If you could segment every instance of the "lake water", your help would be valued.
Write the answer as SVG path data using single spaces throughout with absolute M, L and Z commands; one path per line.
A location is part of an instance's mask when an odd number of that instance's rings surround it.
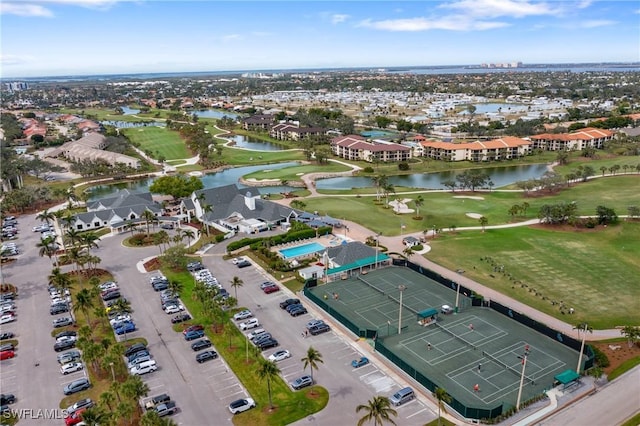
M 241 135 L 236 135 L 230 138 L 235 142 L 235 146 L 241 148 L 253 150 L 264 151 L 278 151 L 286 149 L 282 147 L 271 143 L 248 137 Z
M 476 107 L 475 114 L 479 114 L 496 113 L 500 110 L 504 114 L 517 112 L 526 111 L 528 107 L 527 105 L 518 104 L 496 103 L 482 103 L 473 105 Z M 459 112 L 459 115 L 465 115 L 470 113 L 466 110 Z
M 535 179 L 540 178 L 546 171 L 548 167 L 544 164 L 538 164 L 534 165 L 524 165 L 488 168 L 484 169 L 489 175 L 494 184 L 494 188 L 505 186 L 522 180 Z M 456 178 L 454 177 L 462 171 L 445 171 L 441 172 L 416 174 L 389 177 L 388 181 L 395 186 L 399 186 L 423 189 L 447 189 L 441 182 Z M 370 177 L 362 176 L 354 177 L 340 177 L 318 180 L 316 183 L 316 189 L 339 189 L 346 190 L 354 188 L 366 188 L 374 186 L 373 182 Z
M 239 179 L 243 176 L 256 171 L 269 169 L 274 170 L 299 165 L 296 161 L 283 163 L 233 168 L 219 172 L 205 175 L 201 179 L 205 188 L 211 188 L 223 186 L 231 184 L 236 184 L 241 188 L 248 187 L 239 183 Z M 89 200 L 91 201 L 110 196 L 120 189 L 129 189 L 134 191 L 143 192 L 147 192 L 154 179 L 152 178 L 133 182 L 124 182 L 108 185 L 102 185 L 91 188 Z M 258 189 L 261 194 L 288 192 L 296 189 L 288 186 L 270 186 L 268 187 L 259 187 Z
M 137 109 L 134 109 L 127 106 L 122 106 L 121 108 L 123 112 L 124 115 L 134 115 L 140 113 L 141 110 Z
M 121 121 L 109 120 L 100 121 L 100 124 L 113 126 L 117 128 L 129 128 L 146 127 L 150 126 L 163 127 L 167 126 L 165 122 L 133 122 Z
M 226 111 L 217 110 L 211 109 L 195 111 L 192 112 L 199 117 L 204 118 L 210 118 L 221 119 L 225 116 L 229 118 L 235 119 L 239 117 L 239 114 L 234 113 Z

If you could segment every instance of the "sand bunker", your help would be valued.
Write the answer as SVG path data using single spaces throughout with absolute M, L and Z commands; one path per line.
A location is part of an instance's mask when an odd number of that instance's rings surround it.
M 484 197 L 478 196 L 453 196 L 453 198 L 471 199 L 478 200 L 484 200 Z
M 406 203 L 413 201 L 410 199 L 403 199 L 402 201 L 398 200 L 393 200 L 388 203 L 389 205 L 393 207 L 393 211 L 396 213 L 401 214 L 405 214 L 412 213 L 416 210 L 408 208 L 408 207 Z
M 482 214 L 474 213 L 466 213 L 466 216 L 475 219 L 479 219 L 483 216 Z

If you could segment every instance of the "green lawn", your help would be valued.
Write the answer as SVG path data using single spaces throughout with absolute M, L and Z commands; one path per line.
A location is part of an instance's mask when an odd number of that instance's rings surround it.
M 187 150 L 185 142 L 177 132 L 164 128 L 149 126 L 149 127 L 122 129 L 121 132 L 125 135 L 135 144 L 139 144 L 139 148 L 144 151 L 149 150 L 152 157 L 157 158 L 164 155 L 165 160 L 173 160 L 191 157 L 191 155 Z
M 594 230 L 564 231 L 523 227 L 519 228 L 461 232 L 454 234 L 443 234 L 431 242 L 432 250 L 426 257 L 452 270 L 463 269 L 466 276 L 537 309 L 571 323 L 587 322 L 596 329 L 601 329 L 640 323 L 640 312 L 637 302 L 640 298 L 640 288 L 638 278 L 640 274 L 640 223 L 623 222 L 618 225 Z M 496 271 L 494 265 L 504 265 L 504 272 Z M 571 306 L 576 313 L 570 316 L 567 312 Z
M 272 163 L 290 161 L 301 161 L 305 160 L 303 152 L 295 150 L 277 151 L 253 151 L 224 146 L 221 157 L 214 153 L 213 158 L 217 160 L 223 161 L 231 165 L 252 165 L 265 164 L 265 168 L 268 168 L 268 163 Z
M 332 173 L 349 171 L 350 168 L 341 164 L 335 163 L 331 163 L 324 165 L 310 164 L 271 170 L 266 165 L 264 170 L 259 171 L 243 176 L 246 180 L 251 178 L 259 180 L 264 179 L 278 179 L 290 181 L 301 181 L 301 177 L 303 174 L 314 173 Z
M 381 204 L 374 203 L 375 197 L 370 196 L 354 197 L 346 197 L 330 196 L 304 199 L 306 211 L 313 211 L 339 218 L 344 218 L 355 221 L 372 230 L 389 235 L 400 235 L 401 224 L 405 225 L 405 233 L 418 232 L 436 227 L 441 228 L 475 226 L 479 226 L 478 220 L 468 217 L 465 213 L 476 213 L 484 215 L 488 220 L 488 225 L 495 225 L 526 220 L 536 218 L 541 205 L 576 201 L 579 215 L 595 215 L 595 210 L 598 204 L 613 208 L 618 215 L 626 215 L 628 206 L 640 204 L 640 197 L 638 193 L 640 179 L 637 175 L 609 177 L 573 185 L 555 195 L 535 197 L 525 197 L 523 193 L 517 192 L 465 193 L 437 192 L 421 193 L 425 203 L 420 209 L 421 220 L 414 220 L 415 214 L 398 215 Z M 512 218 L 507 212 L 513 204 L 521 204 L 526 201 L 530 206 L 525 215 Z M 389 200 L 406 198 L 414 200 L 419 194 L 397 194 L 389 195 Z M 462 195 L 482 196 L 482 200 L 463 198 L 453 198 Z M 415 209 L 415 205 L 410 201 L 407 207 Z

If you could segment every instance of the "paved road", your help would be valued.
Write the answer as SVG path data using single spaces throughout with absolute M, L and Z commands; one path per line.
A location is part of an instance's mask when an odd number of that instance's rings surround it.
M 640 411 L 640 366 L 636 366 L 633 370 L 601 388 L 595 393 L 584 398 L 560 412 L 536 424 L 540 426 L 553 426 L 560 425 L 564 426 L 603 425 L 619 425 Z

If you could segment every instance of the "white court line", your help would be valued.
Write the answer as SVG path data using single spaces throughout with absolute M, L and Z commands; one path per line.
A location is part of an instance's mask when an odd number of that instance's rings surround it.
M 417 412 L 407 416 L 405 417 L 408 419 L 421 413 L 427 410 L 427 408 L 423 408 L 422 410 L 417 411 Z

